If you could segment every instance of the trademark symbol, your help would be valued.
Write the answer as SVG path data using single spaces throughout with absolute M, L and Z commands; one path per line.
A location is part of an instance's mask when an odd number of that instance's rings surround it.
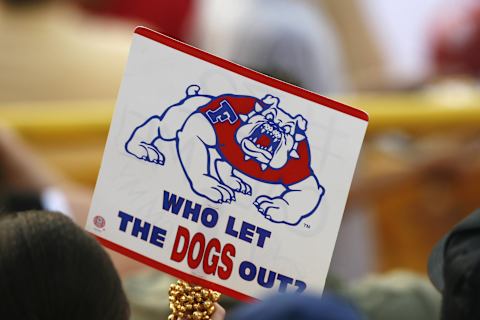
M 304 227 L 308 229 L 310 229 L 311 226 L 309 224 L 305 223 L 304 222 Z

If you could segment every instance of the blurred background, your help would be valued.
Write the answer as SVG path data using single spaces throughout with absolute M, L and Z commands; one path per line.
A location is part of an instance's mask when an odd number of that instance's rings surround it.
M 411 0 L 395 1 L 373 0 L 135 0 L 0 0 L 0 125 L 10 130 L 0 143 L 2 192 L 7 193 L 13 189 L 35 189 L 49 183 L 33 183 L 51 173 L 70 194 L 83 193 L 83 201 L 88 201 L 96 180 L 111 117 L 134 27 L 143 25 L 258 71 L 363 109 L 369 113 L 371 121 L 353 183 L 331 267 L 332 274 L 346 282 L 356 281 L 369 274 L 379 274 L 399 269 L 425 274 L 428 255 L 435 242 L 456 222 L 480 205 L 480 53 L 480 2 L 476 0 Z M 11 139 L 23 139 L 25 151 L 12 146 Z M 125 276 L 137 269 L 131 266 L 121 270 Z

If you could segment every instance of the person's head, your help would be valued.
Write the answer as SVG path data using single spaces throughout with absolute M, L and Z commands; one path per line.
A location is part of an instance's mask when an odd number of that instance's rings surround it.
M 16 213 L 0 214 L 0 317 L 6 319 L 39 320 L 87 320 L 127 320 L 129 316 L 129 306 L 119 278 L 110 259 L 101 246 L 68 218 L 58 213 L 34 211 Z
M 443 319 L 454 319 L 458 320 L 469 319 L 480 319 L 480 306 L 478 303 L 480 296 L 480 228 L 479 230 L 456 234 L 452 235 L 447 244 L 445 253 L 444 268 L 444 277 L 445 287 L 443 291 L 443 300 L 442 309 Z
M 322 297 L 308 294 L 280 294 L 250 305 L 246 305 L 239 308 L 227 316 L 227 320 L 248 320 L 252 319 L 273 320 L 295 320 L 299 319 L 308 320 L 360 320 L 362 317 L 354 307 L 349 303 L 340 298 L 331 295 L 325 294 Z
M 480 296 L 480 210 L 477 210 L 459 223 L 437 244 L 432 253 L 429 260 L 429 275 L 433 283 L 442 294 L 443 299 L 442 304 L 442 320 L 449 320 L 480 319 L 480 304 L 477 303 Z

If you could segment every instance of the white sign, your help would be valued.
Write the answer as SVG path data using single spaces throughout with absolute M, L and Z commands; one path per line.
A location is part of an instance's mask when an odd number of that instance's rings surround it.
M 135 32 L 129 58 L 113 118 L 86 228 L 106 246 L 165 272 L 243 300 L 257 299 L 269 293 L 284 292 L 322 291 L 340 224 L 356 163 L 369 118 L 364 112 L 244 68 L 144 28 L 138 28 Z

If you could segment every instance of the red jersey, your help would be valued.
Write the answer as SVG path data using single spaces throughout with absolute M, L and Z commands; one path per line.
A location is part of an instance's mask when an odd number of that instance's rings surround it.
M 204 114 L 207 119 L 211 123 L 216 135 L 217 141 L 216 147 L 221 157 L 235 169 L 256 180 L 268 183 L 287 185 L 295 184 L 303 180 L 312 175 L 310 167 L 309 148 L 308 143 L 306 139 L 298 143 L 297 151 L 299 158 L 290 158 L 284 166 L 278 169 L 274 169 L 269 166 L 264 170 L 261 169 L 260 163 L 254 159 L 245 160 L 245 154 L 236 140 L 235 135 L 239 127 L 243 126 L 239 114 L 248 115 L 255 107 L 255 103 L 264 104 L 258 99 L 253 97 L 245 96 L 224 95 L 213 99 L 210 103 L 199 108 L 198 112 Z

